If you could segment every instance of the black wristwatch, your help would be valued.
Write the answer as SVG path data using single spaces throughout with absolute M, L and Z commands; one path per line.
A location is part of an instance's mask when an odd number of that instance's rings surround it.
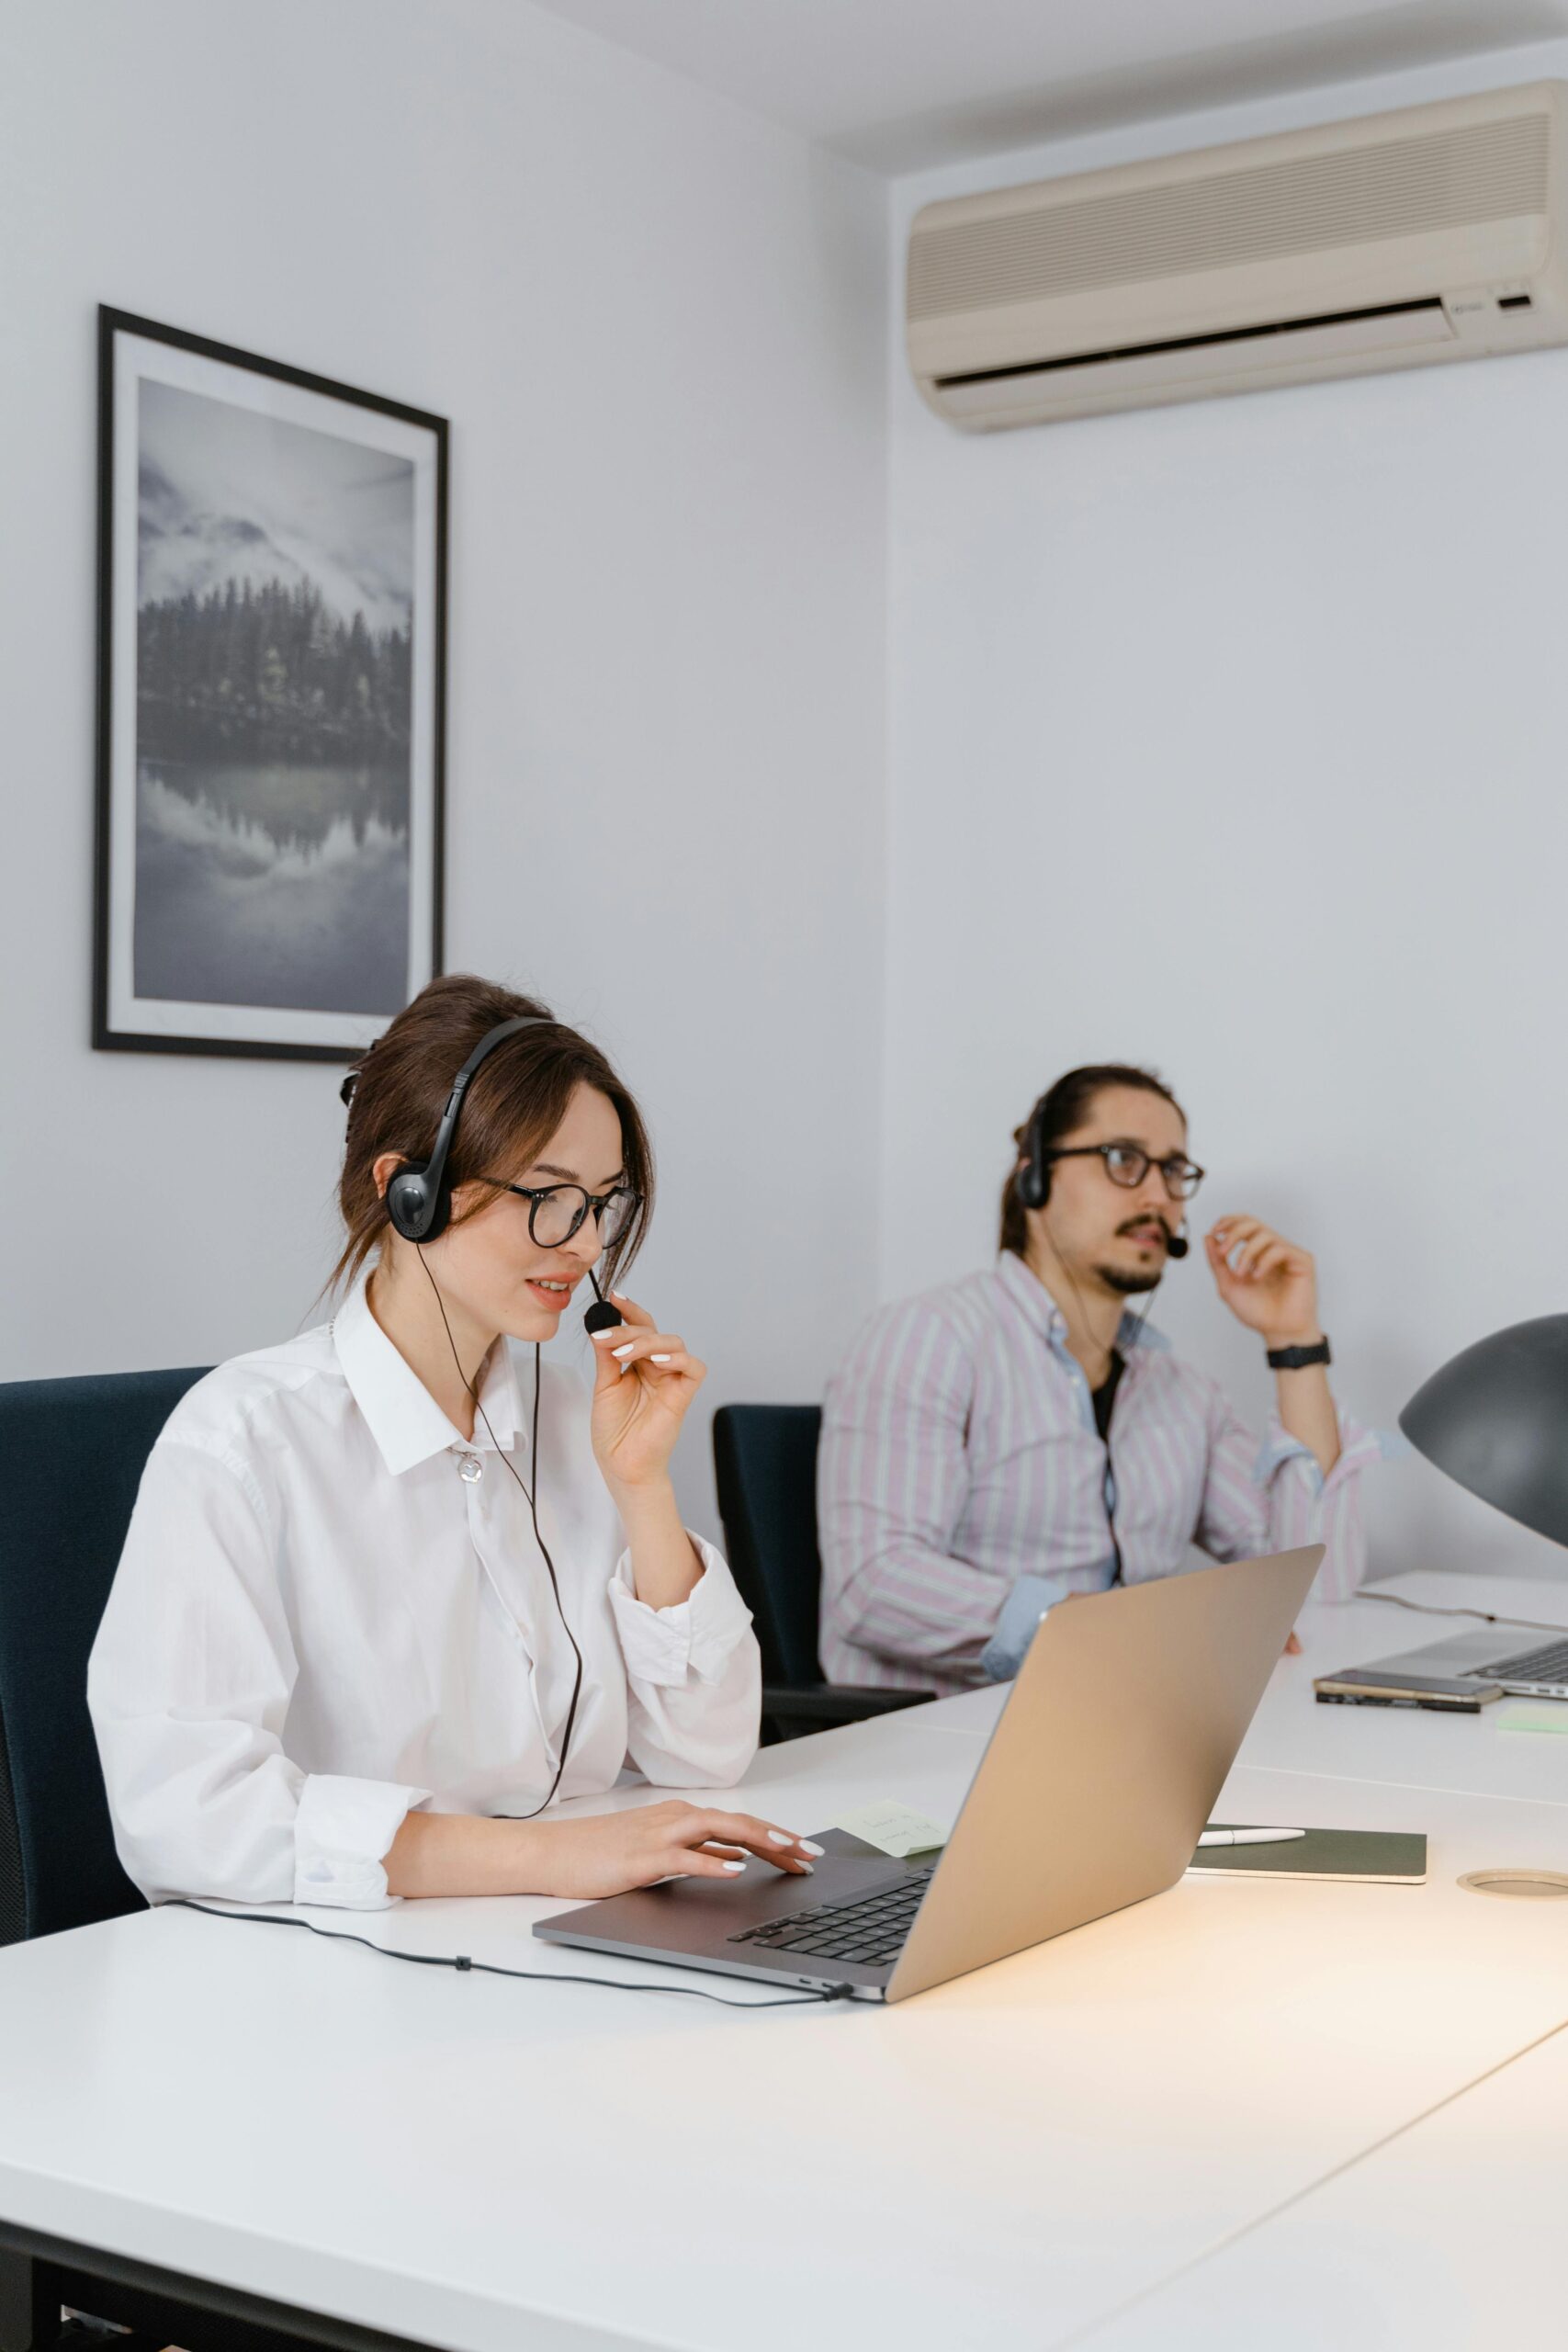
M 1325 1338 L 1313 1346 L 1292 1346 L 1267 1351 L 1267 1361 L 1269 1368 L 1276 1371 L 1292 1371 L 1320 1364 L 1328 1365 L 1332 1360 L 1328 1339 Z

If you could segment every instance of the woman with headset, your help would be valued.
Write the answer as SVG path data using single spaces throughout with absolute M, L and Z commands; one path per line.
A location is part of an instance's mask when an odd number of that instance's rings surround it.
M 398 1016 L 344 1087 L 350 1108 L 339 1199 L 348 1236 L 333 1278 L 349 1286 L 332 1323 L 219 1367 L 185 1396 L 151 1453 L 89 1672 L 89 1698 L 121 1860 L 144 1894 L 374 1907 L 394 1897 L 519 1893 L 592 1898 L 679 1874 L 721 1876 L 758 1853 L 784 1872 L 807 1872 L 818 1848 L 750 1815 L 673 1801 L 570 1821 L 542 1818 L 553 1800 L 608 1790 L 628 1760 L 655 1784 L 717 1787 L 739 1778 L 757 1746 L 761 1668 L 749 1618 L 721 1557 L 683 1528 L 670 1479 L 670 1454 L 705 1367 L 629 1298 L 590 1310 L 594 1386 L 539 1355 L 602 1256 L 612 1282 L 642 1239 L 651 1202 L 651 1156 L 637 1108 L 601 1052 L 536 1003 L 468 976 L 436 979 Z

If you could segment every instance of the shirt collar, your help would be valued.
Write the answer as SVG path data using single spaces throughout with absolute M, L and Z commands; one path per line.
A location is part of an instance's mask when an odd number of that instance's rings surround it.
M 1066 1350 L 1067 1327 L 1066 1319 L 1046 1286 L 1014 1251 L 1005 1250 L 1000 1255 L 996 1274 L 1003 1287 L 1021 1308 L 1032 1326 L 1059 1354 Z M 1168 1351 L 1170 1343 L 1164 1334 L 1145 1324 L 1141 1317 L 1128 1309 L 1122 1313 L 1117 1338 L 1117 1348 L 1124 1351 L 1138 1347 L 1156 1351 Z
M 511 1451 L 521 1427 L 521 1407 L 514 1363 L 504 1337 L 493 1347 L 479 1391 L 482 1417 L 477 1416 L 473 1440 L 463 1437 L 377 1321 L 367 1299 L 367 1278 L 359 1280 L 333 1317 L 333 1341 L 348 1386 L 390 1472 L 396 1476 L 454 1446 L 479 1452 L 492 1450 L 487 1419 L 497 1446 Z

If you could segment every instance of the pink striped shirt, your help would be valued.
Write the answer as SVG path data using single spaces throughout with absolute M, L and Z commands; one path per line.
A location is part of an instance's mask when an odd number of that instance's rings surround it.
M 1113 1581 L 1115 1548 L 1129 1584 L 1179 1572 L 1193 1544 L 1216 1560 L 1238 1559 L 1321 1540 L 1327 1548 L 1316 1597 L 1349 1598 L 1365 1572 L 1358 1473 L 1387 1449 L 1380 1437 L 1340 1413 L 1341 1454 L 1325 1480 L 1313 1453 L 1275 1421 L 1262 1444 L 1243 1427 L 1217 1384 L 1174 1354 L 1162 1336 L 1125 1317 L 1119 1344 L 1126 1359 L 1105 1446 L 1098 1433 L 1087 1378 L 1066 1348 L 1066 1324 L 1047 1291 L 1015 1254 L 1004 1253 L 995 1268 L 883 1309 L 864 1330 L 828 1387 L 818 1470 L 818 1519 L 823 1566 L 821 1661 L 830 1681 L 952 1690 L 1013 1673 L 1043 1610 L 1066 1595 L 1103 1589 Z

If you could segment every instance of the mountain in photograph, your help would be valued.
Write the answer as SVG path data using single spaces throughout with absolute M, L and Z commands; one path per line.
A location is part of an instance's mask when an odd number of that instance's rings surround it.
M 311 513 L 288 514 L 276 485 L 211 484 L 217 502 L 182 488 L 145 445 L 139 462 L 138 603 L 142 606 L 246 584 L 313 585 L 331 612 L 347 621 L 357 612 L 373 629 L 409 626 L 412 605 L 406 574 L 412 548 L 385 549 L 358 537 L 321 528 L 321 499 L 310 501 Z M 411 534 L 412 468 L 404 461 L 369 453 L 375 459 L 375 475 L 355 486 L 360 504 L 374 492 L 390 492 L 402 506 Z
M 410 742 L 413 544 L 413 466 L 378 448 L 151 379 L 140 385 L 138 530 L 138 757 L 143 760 L 269 759 L 406 765 Z

